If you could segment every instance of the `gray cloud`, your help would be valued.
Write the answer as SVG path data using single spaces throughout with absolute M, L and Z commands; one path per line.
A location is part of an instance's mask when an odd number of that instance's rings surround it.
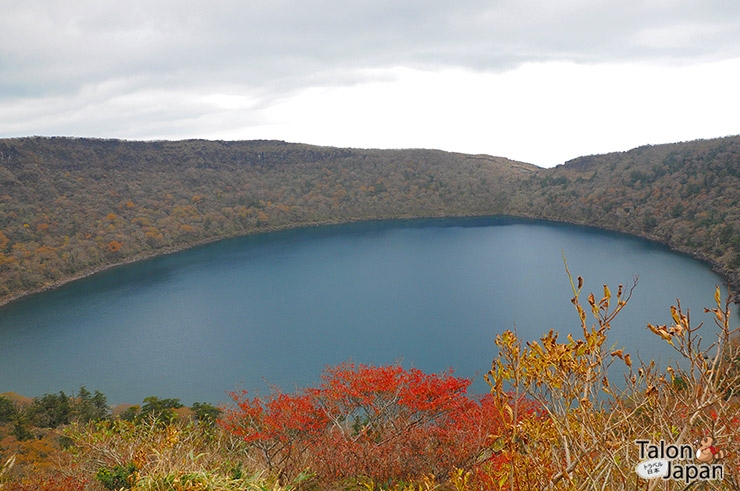
M 450 150 L 491 153 L 542 162 L 596 151 L 626 149 L 628 145 L 710 136 L 707 121 L 723 123 L 711 131 L 738 132 L 726 104 L 706 105 L 699 98 L 715 91 L 704 73 L 696 82 L 680 84 L 683 106 L 714 110 L 672 132 L 665 132 L 671 121 L 659 120 L 627 137 L 624 122 L 667 96 L 663 86 L 646 93 L 643 74 L 623 67 L 682 67 L 681 75 L 652 77 L 666 85 L 708 62 L 740 59 L 740 2 L 723 0 L 253 0 L 26 0 L 5 3 L 0 20 L 0 137 L 34 134 L 113 137 L 138 139 L 195 137 L 226 138 L 281 138 L 336 145 L 433 145 Z M 610 114 L 590 109 L 599 101 L 585 99 L 584 93 L 596 88 L 600 98 L 605 85 L 611 85 L 610 98 L 627 89 Z M 489 77 L 537 62 L 550 62 L 548 71 L 524 70 L 538 80 Z M 615 112 L 621 116 L 621 126 L 584 137 L 590 129 L 616 124 Z M 550 147 L 532 155 L 531 140 L 547 141 Z M 579 126 L 578 112 L 591 115 L 588 125 L 568 128 L 564 120 Z M 404 84 L 368 88 L 368 82 L 395 82 L 406 76 Z M 395 113 L 405 123 L 389 129 L 388 115 Z M 594 68 L 589 81 L 573 66 Z M 455 68 L 478 78 L 454 78 Z M 714 95 L 728 101 L 735 87 Z M 415 69 L 417 85 L 407 86 L 411 71 Z M 664 105 L 650 112 L 656 117 L 666 114 Z M 497 92 L 483 82 L 503 86 L 507 92 Z M 727 67 L 706 70 L 726 74 Z M 348 97 L 344 88 L 359 89 Z M 436 83 L 432 75 L 445 73 Z
M 687 63 L 740 56 L 740 3 L 724 1 L 522 0 L 451 2 L 447 0 L 357 0 L 293 0 L 139 1 L 124 2 L 64 0 L 56 1 L 33 0 L 5 5 L 0 24 L 0 97 L 72 93 L 87 85 L 121 79 L 131 86 L 190 87 L 227 82 L 275 92 L 345 77 L 349 84 L 355 69 L 393 66 L 426 67 L 454 66 L 483 71 L 500 71 L 528 61 L 570 60 L 583 63 L 631 61 Z

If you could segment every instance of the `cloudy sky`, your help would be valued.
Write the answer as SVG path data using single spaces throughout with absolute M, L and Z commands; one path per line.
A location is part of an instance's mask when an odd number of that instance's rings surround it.
M 502 156 L 550 167 L 580 155 L 626 150 L 635 146 L 740 134 L 740 2 L 731 0 L 129 0 L 0 0 L 0 136 L 61 135 L 133 139 L 274 139 L 334 146 L 385 148 L 421 147 Z

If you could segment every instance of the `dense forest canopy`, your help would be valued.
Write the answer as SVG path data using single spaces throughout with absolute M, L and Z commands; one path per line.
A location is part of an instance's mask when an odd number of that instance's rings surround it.
M 712 262 L 716 269 L 737 283 L 740 270 L 740 137 L 643 147 L 626 152 L 579 158 L 550 170 L 503 158 L 425 150 L 366 150 L 323 147 L 274 141 L 205 141 L 201 140 L 136 142 L 113 140 L 35 137 L 0 140 L 0 302 L 112 265 L 216 239 L 270 230 L 274 228 L 367 219 L 500 214 L 573 222 L 617 230 L 658 240 Z
M 712 263 L 715 269 L 732 281 L 737 292 L 740 267 L 740 136 L 717 139 L 642 147 L 625 152 L 579 158 L 550 170 L 540 172 L 519 182 L 530 191 L 522 190 L 517 194 L 525 199 L 517 204 L 516 210 L 526 215 L 603 227 L 657 240 Z

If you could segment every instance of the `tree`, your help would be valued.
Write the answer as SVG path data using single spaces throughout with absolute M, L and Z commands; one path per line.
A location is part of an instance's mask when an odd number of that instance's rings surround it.
M 194 402 L 190 408 L 194 413 L 198 421 L 207 424 L 211 424 L 218 420 L 219 416 L 222 414 L 222 410 L 208 403 L 202 402 Z
M 320 386 L 288 394 L 276 390 L 267 399 L 247 397 L 246 392 L 231 393 L 235 404 L 226 408 L 223 426 L 249 443 L 262 457 L 263 464 L 272 471 L 290 478 L 309 467 L 324 482 L 362 476 L 388 483 L 421 478 L 433 473 L 442 479 L 458 467 L 472 471 L 482 464 L 495 465 L 496 454 L 483 455 L 491 434 L 499 429 L 491 397 L 471 398 L 465 394 L 471 380 L 452 376 L 451 372 L 428 375 L 416 369 L 407 370 L 399 366 L 374 366 L 343 364 L 325 370 Z M 522 414 L 536 414 L 536 405 L 522 403 Z
M 18 410 L 14 402 L 4 396 L 0 396 L 0 423 L 6 423 L 14 420 L 18 415 Z
M 105 395 L 96 389 L 92 395 L 84 386 L 80 386 L 77 397 L 73 403 L 73 416 L 75 420 L 84 423 L 91 421 L 95 421 L 108 418 L 110 410 L 107 404 L 107 399 Z
M 30 422 L 35 426 L 43 428 L 55 428 L 61 425 L 69 424 L 72 416 L 72 408 L 69 397 L 62 390 L 57 394 L 45 394 L 40 398 L 36 398 L 28 411 Z
M 18 441 L 22 441 L 29 440 L 33 438 L 33 434 L 28 429 L 26 421 L 19 417 L 15 421 L 12 433 Z
M 499 487 L 513 489 L 617 489 L 638 489 L 639 479 L 633 468 L 639 461 L 637 440 L 663 441 L 677 445 L 711 435 L 720 447 L 740 441 L 738 400 L 727 397 L 727 389 L 740 383 L 740 375 L 734 368 L 740 348 L 730 340 L 739 331 L 729 327 L 730 296 L 722 303 L 718 287 L 715 296 L 716 308 L 705 310 L 714 314 L 717 330 L 714 344 L 702 347 L 701 325 L 694 327 L 678 302 L 671 308 L 672 326 L 646 326 L 673 347 L 684 362 L 660 367 L 653 360 L 636 362 L 623 350 L 607 344 L 608 331 L 614 318 L 632 296 L 620 286 L 615 300 L 606 284 L 600 301 L 590 293 L 587 307 L 581 304 L 580 297 L 583 280 L 579 276 L 576 283 L 571 281 L 582 337 L 561 342 L 558 333 L 552 330 L 538 341 L 523 344 L 513 332 L 508 331 L 496 337 L 499 352 L 487 376 L 500 416 L 508 423 L 498 435 L 509 461 L 498 476 Z M 507 387 L 537 402 L 549 417 L 543 420 L 524 417 L 515 425 L 519 408 L 507 401 Z M 737 458 L 731 455 L 724 481 L 704 484 L 720 489 L 737 488 Z M 616 383 L 614 379 L 618 366 L 623 366 L 624 382 Z M 661 480 L 650 481 L 648 489 L 653 490 Z M 586 321 L 588 311 L 596 322 L 591 325 Z
M 138 405 L 134 405 L 127 408 L 119 415 L 120 419 L 129 422 L 135 422 L 138 416 L 141 411 L 141 407 Z
M 140 420 L 146 417 L 151 417 L 161 419 L 167 421 L 174 419 L 175 416 L 174 409 L 182 408 L 183 406 L 179 399 L 173 398 L 169 398 L 161 399 L 155 396 L 151 396 L 144 399 L 141 411 L 137 416 L 137 419 Z

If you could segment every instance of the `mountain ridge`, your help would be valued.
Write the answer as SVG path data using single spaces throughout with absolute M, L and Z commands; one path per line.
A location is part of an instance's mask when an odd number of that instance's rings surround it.
M 579 157 L 549 169 L 500 157 L 421 149 L 357 149 L 319 146 L 273 140 L 230 141 L 192 140 L 137 141 L 59 137 L 28 137 L 0 139 L 0 303 L 116 265 L 220 239 L 288 227 L 362 220 L 445 216 L 506 215 L 568 222 L 614 230 L 655 240 L 709 262 L 738 289 L 740 285 L 740 136 L 638 147 L 629 151 Z

